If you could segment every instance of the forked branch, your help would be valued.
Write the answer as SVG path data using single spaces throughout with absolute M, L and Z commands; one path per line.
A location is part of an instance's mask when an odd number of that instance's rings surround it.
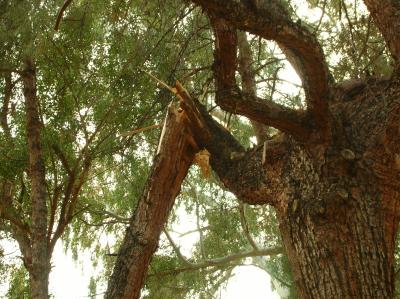
M 270 40 L 274 40 L 283 48 L 284 52 L 290 54 L 288 58 L 290 62 L 295 64 L 294 68 L 301 71 L 299 74 L 303 82 L 309 110 L 318 129 L 325 131 L 329 130 L 329 117 L 327 101 L 330 90 L 328 83 L 329 73 L 323 52 L 315 36 L 304 26 L 297 22 L 293 22 L 290 18 L 287 12 L 278 0 L 262 1 L 258 1 L 264 3 L 260 8 L 255 5 L 249 5 L 248 3 L 257 1 L 210 0 L 192 0 L 197 4 L 203 7 L 213 18 L 226 20 L 236 29 L 240 29 Z
M 216 63 L 214 71 L 216 80 L 217 90 L 217 102 L 224 110 L 243 115 L 259 123 L 274 127 L 284 132 L 288 133 L 301 140 L 306 140 L 310 133 L 302 123 L 305 117 L 303 112 L 290 109 L 276 103 L 259 98 L 252 92 L 241 91 L 237 86 L 235 77 L 235 73 L 237 64 L 237 49 L 238 45 L 236 29 L 222 19 L 216 19 L 212 18 L 212 23 L 216 39 L 215 54 Z

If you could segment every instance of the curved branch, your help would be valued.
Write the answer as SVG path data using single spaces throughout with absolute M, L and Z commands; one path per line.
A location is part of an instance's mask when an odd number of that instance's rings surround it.
M 252 64 L 252 52 L 250 44 L 247 39 L 246 33 L 241 30 L 238 34 L 239 63 L 239 71 L 241 79 L 241 83 L 243 91 L 255 97 L 257 92 L 257 89 L 255 77 L 256 72 L 255 71 Z M 257 144 L 261 144 L 268 137 L 266 129 L 268 129 L 264 125 L 256 121 L 251 120 L 251 124 L 253 128 L 257 140 Z
M 256 7 L 246 4 L 251 1 L 201 0 L 192 0 L 197 4 L 201 5 L 215 20 L 226 20 L 235 28 L 250 32 L 266 39 L 274 40 L 283 48 L 282 50 L 288 55 L 288 59 L 297 71 L 301 70 L 299 74 L 303 82 L 309 110 L 318 128 L 326 132 L 329 130 L 329 116 L 327 100 L 330 95 L 330 89 L 328 83 L 329 77 L 329 73 L 323 52 L 315 36 L 304 26 L 299 22 L 293 22 L 278 0 L 263 1 L 264 7 Z M 226 79 L 230 79 L 229 75 Z
M 71 4 L 72 0 L 66 0 L 60 10 L 57 16 L 57 17 L 54 29 L 56 30 L 54 31 L 58 31 L 63 15 L 65 11 L 68 7 Z
M 219 19 L 211 18 L 212 23 L 216 40 L 215 51 L 215 56 L 216 64 L 214 68 L 214 72 L 216 80 L 217 93 L 216 98 L 217 102 L 224 110 L 243 115 L 259 123 L 274 127 L 282 131 L 292 135 L 297 139 L 302 140 L 308 140 L 310 132 L 302 123 L 305 118 L 305 114 L 301 111 L 296 111 L 283 106 L 276 103 L 259 98 L 246 87 L 242 92 L 237 86 L 235 76 L 237 61 L 236 51 L 238 44 L 236 30 L 223 19 Z
M 368 9 L 375 23 L 379 29 L 382 34 L 391 53 L 394 59 L 396 64 L 398 65 L 400 61 L 400 2 L 397 0 L 363 0 Z

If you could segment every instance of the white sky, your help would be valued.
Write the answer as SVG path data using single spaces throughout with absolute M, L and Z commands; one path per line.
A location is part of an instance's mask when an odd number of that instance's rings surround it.
M 77 299 L 88 298 L 88 287 L 90 276 L 95 272 L 91 265 L 89 252 L 84 252 L 81 259 L 85 261 L 83 264 L 74 262 L 71 254 L 65 255 L 60 245 L 56 245 L 53 260 L 54 267 L 50 277 L 50 292 L 55 296 L 54 299 Z M 279 295 L 271 290 L 270 276 L 264 271 L 254 266 L 237 267 L 234 271 L 234 275 L 229 281 L 225 290 L 220 290 L 216 298 L 227 299 L 241 299 L 245 298 L 258 299 L 280 299 Z M 96 291 L 99 293 L 105 292 L 103 288 Z M 99 295 L 95 298 L 103 298 L 103 295 Z

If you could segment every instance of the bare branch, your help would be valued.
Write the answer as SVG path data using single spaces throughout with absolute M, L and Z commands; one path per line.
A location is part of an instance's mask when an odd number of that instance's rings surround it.
M 241 77 L 242 89 L 246 94 L 256 97 L 257 91 L 255 76 L 255 71 L 252 64 L 252 53 L 250 45 L 247 39 L 246 33 L 241 30 L 238 34 L 239 61 L 239 72 Z M 267 134 L 266 127 L 262 124 L 256 121 L 251 120 L 251 124 L 255 133 L 257 140 L 257 144 L 261 144 L 265 140 L 268 138 Z
M 255 241 L 251 236 L 248 224 L 245 213 L 245 207 L 243 203 L 241 202 L 239 202 L 239 206 L 240 222 L 246 238 L 250 244 L 252 248 L 256 251 L 260 250 L 259 249 L 259 248 Z
M 162 272 L 154 273 L 149 274 L 148 276 L 160 277 L 170 275 L 175 275 L 184 272 L 190 271 L 194 271 L 211 267 L 217 267 L 228 266 L 230 263 L 239 261 L 245 258 L 251 257 L 262 256 L 274 256 L 283 253 L 283 249 L 280 247 L 275 247 L 275 248 L 247 251 L 227 256 L 203 261 L 197 264 L 194 264 L 191 266 L 174 269 Z
M 175 243 L 170 235 L 166 229 L 164 227 L 163 231 L 171 245 L 174 251 L 179 259 L 180 260 L 186 265 L 190 266 L 192 265 L 188 260 L 186 257 L 184 257 L 180 250 L 180 249 Z

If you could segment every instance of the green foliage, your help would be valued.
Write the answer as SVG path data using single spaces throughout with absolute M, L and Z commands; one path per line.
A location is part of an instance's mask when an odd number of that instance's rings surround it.
M 7 294 L 7 298 L 12 299 L 27 299 L 31 298 L 30 290 L 29 285 L 29 279 L 27 270 L 21 265 L 22 266 L 17 266 L 12 269 L 10 273 L 10 275 L 12 278 L 10 282 L 9 287 Z
M 78 178 L 84 171 L 85 163 L 89 161 L 90 166 L 84 178 L 72 219 L 61 239 L 77 260 L 84 249 L 91 249 L 93 262 L 104 266 L 104 273 L 90 281 L 89 293 L 93 298 L 97 288 L 110 274 L 115 258 L 110 253 L 116 253 L 125 230 L 126 222 L 141 195 L 158 142 L 159 130 L 155 129 L 137 135 L 124 137 L 121 133 L 162 122 L 166 107 L 174 98 L 171 93 L 157 86 L 142 69 L 150 72 L 170 85 L 177 79 L 182 81 L 191 94 L 199 98 L 247 149 L 254 146 L 254 134 L 250 123 L 242 117 L 227 114 L 215 107 L 214 86 L 212 81 L 213 39 L 207 18 L 201 10 L 183 1 L 123 1 L 73 1 L 63 17 L 59 32 L 54 31 L 55 17 L 63 1 L 49 0 L 37 5 L 36 1 L 0 1 L 0 67 L 11 70 L 13 87 L 8 118 L 11 139 L 0 128 L 0 182 L 13 182 L 13 201 L 20 220 L 30 224 L 30 188 L 27 173 L 28 160 L 23 89 L 18 72 L 25 57 L 33 57 L 37 70 L 37 84 L 41 117 L 43 121 L 42 140 L 45 156 L 48 206 L 55 204 L 55 228 L 58 223 L 72 169 Z M 391 69 L 389 56 L 383 49 L 382 38 L 362 8 L 360 1 L 294 1 L 284 1 L 295 19 L 300 6 L 306 3 L 323 15 L 320 19 L 304 21 L 317 35 L 322 44 L 335 80 L 340 81 L 345 78 L 388 74 Z M 167 228 L 173 230 L 183 216 L 196 220 L 198 238 L 187 257 L 193 265 L 251 250 L 249 239 L 245 232 L 239 209 L 239 204 L 233 195 L 221 188 L 217 179 L 206 181 L 197 169 L 191 169 Z M 193 271 L 182 271 L 173 275 L 158 275 L 166 272 L 184 268 L 185 264 L 172 249 L 171 245 L 164 238 L 152 262 L 149 276 L 146 281 L 144 298 L 211 298 L 230 277 L 234 267 L 244 264 L 255 264 L 271 274 L 276 280 L 290 289 L 292 298 L 296 297 L 287 259 L 284 254 L 269 258 L 243 258 L 225 264 Z M 277 44 L 249 36 L 260 97 L 296 108 L 304 108 L 304 94 L 301 87 L 283 81 L 280 75 L 285 65 Z M 275 214 L 270 207 L 252 207 L 244 205 L 244 212 L 250 236 L 262 249 L 281 245 Z M 6 273 L 12 276 L 7 298 L 28 298 L 27 272 L 18 264 L 7 268 L 0 260 L 0 275 Z M 0 233 L 10 232 L 11 222 L 0 217 Z M 6 93 L 5 76 L 0 72 L 0 96 L 2 103 Z

